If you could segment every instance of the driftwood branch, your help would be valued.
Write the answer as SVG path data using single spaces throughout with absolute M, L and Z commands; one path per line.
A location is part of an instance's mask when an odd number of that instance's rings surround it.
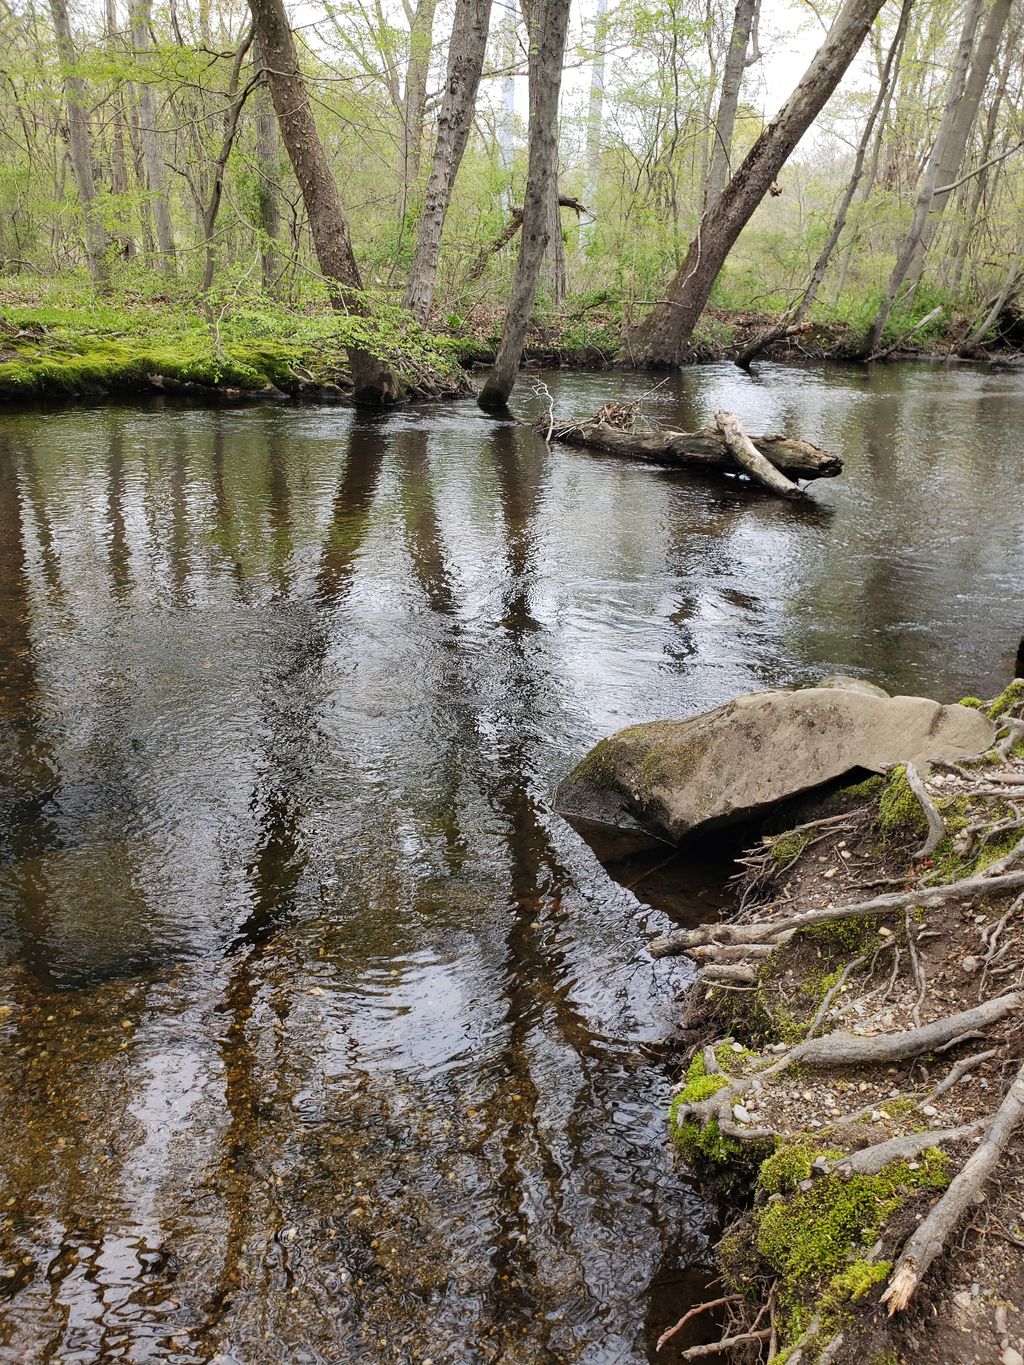
M 905 1309 L 932 1262 L 941 1254 L 947 1239 L 956 1228 L 972 1202 L 998 1164 L 1024 1113 L 1024 1067 L 1022 1067 L 994 1116 L 984 1139 L 907 1242 L 897 1262 L 881 1302 L 887 1303 L 890 1315 Z
M 752 478 L 770 491 L 788 498 L 800 496 L 800 488 L 777 469 L 775 465 L 760 452 L 743 430 L 741 423 L 735 415 L 724 411 L 718 411 L 715 415 L 716 424 L 729 451 L 737 462 Z
M 814 324 L 807 322 L 788 324 L 781 322 L 759 333 L 736 357 L 734 363 L 742 369 L 747 369 L 755 358 L 765 349 L 776 341 L 798 335 L 805 334 L 812 330 Z

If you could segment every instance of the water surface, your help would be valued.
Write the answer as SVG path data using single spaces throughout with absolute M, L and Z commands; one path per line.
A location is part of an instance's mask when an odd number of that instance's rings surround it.
M 756 379 L 711 365 L 658 388 L 647 410 L 688 427 L 725 405 L 756 429 L 794 433 L 842 451 L 848 469 L 798 507 L 732 486 L 545 445 L 530 430 L 481 418 L 471 405 L 410 409 L 376 419 L 334 409 L 99 406 L 0 414 L 0 1360 L 637 1364 L 701 1286 L 711 1219 L 666 1150 L 663 1123 L 672 1077 L 652 1045 L 672 1030 L 684 965 L 648 962 L 640 945 L 667 920 L 608 875 L 550 805 L 554 784 L 599 736 L 628 723 L 704 710 L 739 691 L 845 671 L 945 698 L 1002 687 L 1019 633 L 1024 541 L 1019 502 L 1024 395 L 1019 380 L 970 370 L 843 371 L 762 366 Z M 546 375 L 561 415 L 578 416 L 649 387 L 636 375 Z M 519 411 L 539 408 L 524 383 Z

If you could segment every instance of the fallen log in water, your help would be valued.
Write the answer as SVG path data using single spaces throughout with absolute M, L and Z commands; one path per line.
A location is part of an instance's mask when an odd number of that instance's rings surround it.
M 575 424 L 556 423 L 551 430 L 551 439 L 579 447 L 601 451 L 645 462 L 669 466 L 693 467 L 734 473 L 751 472 L 738 464 L 721 429 L 705 428 L 691 433 L 662 429 L 639 433 L 589 419 Z M 756 435 L 748 438 L 755 449 L 789 480 L 806 480 L 836 476 L 843 470 L 842 458 L 804 441 L 771 435 Z

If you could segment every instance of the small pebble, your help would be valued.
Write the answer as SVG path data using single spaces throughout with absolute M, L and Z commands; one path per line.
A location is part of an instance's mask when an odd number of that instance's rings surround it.
M 980 1294 L 980 1285 L 976 1282 L 971 1285 L 970 1290 L 971 1296 L 977 1298 Z
M 957 1291 L 953 1296 L 953 1300 L 955 1305 L 963 1309 L 969 1308 L 971 1303 L 971 1296 L 967 1290 Z
M 935 1117 L 938 1112 L 937 1108 L 933 1105 L 928 1104 L 921 1106 L 921 1113 L 928 1117 Z
M 970 955 L 964 957 L 961 962 L 961 969 L 968 974 L 973 974 L 978 968 L 980 964 L 978 958 Z
M 1019 1351 L 1011 1347 L 1007 1347 L 1002 1353 L 1000 1357 L 1001 1365 L 1024 1365 L 1024 1358 Z
M 826 879 L 832 879 L 836 874 L 837 869 L 833 868 L 829 868 L 823 874 Z
M 731 1046 L 732 1051 L 737 1054 L 742 1054 L 743 1050 L 743 1046 L 737 1042 L 733 1042 Z
M 893 931 L 885 927 L 881 927 L 879 931 L 880 936 L 887 938 L 893 938 Z
M 747 1124 L 750 1122 L 750 1115 L 744 1106 L 740 1104 L 735 1104 L 732 1109 L 733 1116 L 738 1123 Z

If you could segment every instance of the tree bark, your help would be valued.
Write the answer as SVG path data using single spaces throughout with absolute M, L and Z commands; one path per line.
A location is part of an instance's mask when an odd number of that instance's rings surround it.
M 876 352 L 900 290 L 910 274 L 915 255 L 919 250 L 935 191 L 939 184 L 939 167 L 958 115 L 959 106 L 963 97 L 976 31 L 982 8 L 982 0 L 968 0 L 957 53 L 947 88 L 944 108 L 937 136 L 923 174 L 915 205 L 914 217 L 902 245 L 881 304 L 860 353 L 865 357 Z
M 605 45 L 607 33 L 607 0 L 598 0 L 594 36 L 594 51 L 592 62 L 586 138 L 583 199 L 586 204 L 596 207 L 600 182 L 600 170 L 605 79 Z M 585 249 L 593 231 L 593 218 L 580 222 L 578 230 L 578 242 L 581 250 Z
M 519 369 L 525 336 L 549 233 L 549 195 L 557 174 L 557 117 L 569 13 L 569 0 L 534 0 L 529 53 L 530 114 L 528 166 L 520 251 L 503 332 L 493 368 L 477 400 L 484 411 L 498 412 L 505 409 Z
M 280 230 L 280 215 L 277 188 L 278 169 L 280 162 L 280 140 L 272 106 L 266 84 L 265 65 L 258 42 L 254 40 L 254 65 L 265 78 L 255 93 L 256 103 L 255 129 L 257 157 L 260 175 L 259 202 L 260 225 L 263 233 L 261 253 L 261 271 L 263 288 L 268 294 L 275 289 L 277 280 L 277 246 Z
M 737 0 L 729 46 L 725 61 L 717 116 L 712 129 L 713 146 L 705 185 L 704 212 L 714 209 L 729 178 L 733 136 L 744 70 L 748 64 L 747 54 L 754 22 L 758 10 L 759 0 Z
M 254 29 L 266 67 L 266 74 L 282 137 L 302 194 L 319 267 L 327 283 L 332 307 L 340 313 L 366 314 L 361 278 L 352 248 L 343 204 L 313 118 L 309 95 L 299 68 L 295 45 L 282 0 L 250 0 Z M 349 346 L 348 353 L 357 402 L 372 406 L 384 406 L 400 397 L 398 383 L 385 365 L 360 347 Z
M 128 196 L 129 183 L 125 145 L 125 119 L 121 93 L 118 87 L 113 94 L 112 136 L 111 145 L 111 187 L 114 195 L 121 197 Z M 105 0 L 105 33 L 107 44 L 112 56 L 115 52 L 115 40 L 117 32 L 117 18 L 115 0 Z M 120 250 L 129 261 L 135 257 L 136 249 L 134 238 L 129 231 L 120 228 L 115 235 Z
M 959 176 L 982 98 L 1012 6 L 1012 0 L 993 0 L 975 50 L 968 79 L 961 98 L 958 102 L 949 135 L 939 155 L 936 183 L 938 187 L 931 199 L 923 231 L 914 251 L 907 277 L 916 283 L 920 278 L 927 252 L 941 221 L 943 213 L 952 191 L 947 189 Z
M 147 82 L 137 82 L 140 138 L 161 269 L 171 273 L 175 272 L 176 254 L 167 193 L 162 145 L 157 123 L 156 102 L 152 86 Z M 150 0 L 136 0 L 131 10 L 132 40 L 137 60 L 150 46 Z
M 722 193 L 713 211 L 705 212 L 683 264 L 665 295 L 642 324 L 627 336 L 623 357 L 638 366 L 679 365 L 685 358 L 690 337 L 728 253 L 796 145 L 826 103 L 849 66 L 882 5 L 882 0 L 845 0 L 827 36 L 784 108 L 764 130 Z
M 432 306 L 442 232 L 457 175 L 467 144 L 486 51 L 492 0 L 456 0 L 448 57 L 445 87 L 438 123 L 437 135 L 406 295 L 407 307 L 420 322 L 426 321 Z
M 402 165 L 403 187 L 406 204 L 419 176 L 422 153 L 423 127 L 427 96 L 427 86 L 433 37 L 433 29 L 437 0 L 419 0 L 415 10 L 407 9 L 410 24 L 409 47 L 402 107 Z
M 95 283 L 105 289 L 109 284 L 108 240 L 106 232 L 97 215 L 95 202 L 96 192 L 87 109 L 88 93 L 84 80 L 74 73 L 76 58 L 71 33 L 66 0 L 50 0 L 50 8 L 65 88 L 69 154 L 84 219 L 84 241 L 88 267 Z

